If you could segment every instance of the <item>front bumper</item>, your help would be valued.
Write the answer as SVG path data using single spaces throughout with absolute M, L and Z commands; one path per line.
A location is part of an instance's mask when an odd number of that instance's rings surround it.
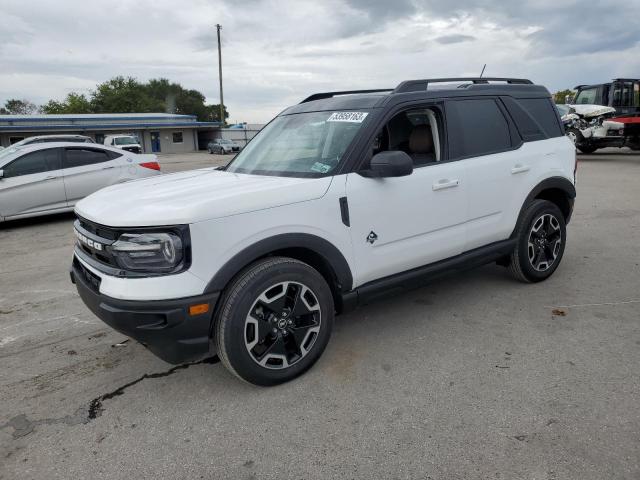
M 151 352 L 168 363 L 177 364 L 202 359 L 212 353 L 210 346 L 210 334 L 213 314 L 219 293 L 210 294 L 173 300 L 157 301 L 137 301 L 116 299 L 99 293 L 99 285 L 94 277 L 78 260 L 74 258 L 70 274 L 82 300 L 93 313 L 113 329 L 138 341 L 147 347 Z M 209 312 L 198 315 L 189 315 L 189 305 L 209 303 Z

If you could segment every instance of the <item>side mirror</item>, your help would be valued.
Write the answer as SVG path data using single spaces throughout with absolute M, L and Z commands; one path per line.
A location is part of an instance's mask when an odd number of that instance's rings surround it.
M 398 177 L 410 175 L 413 171 L 413 161 L 409 155 L 402 151 L 384 151 L 373 156 L 370 162 L 370 169 L 361 173 L 365 176 L 377 178 Z

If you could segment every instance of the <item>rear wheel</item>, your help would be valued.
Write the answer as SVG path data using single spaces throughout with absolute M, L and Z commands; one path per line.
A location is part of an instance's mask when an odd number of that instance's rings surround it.
M 266 386 L 280 384 L 301 375 L 315 363 L 325 349 L 331 334 L 334 315 L 334 305 L 331 290 L 322 276 L 310 266 L 297 260 L 284 257 L 275 257 L 258 261 L 243 272 L 225 292 L 215 327 L 215 339 L 221 361 L 233 374 L 250 383 Z
M 210 148 L 208 148 L 208 152 L 209 154 L 213 154 L 213 150 Z
M 509 266 L 512 273 L 517 279 L 526 282 L 538 282 L 546 279 L 551 276 L 558 266 L 562 258 L 566 241 L 566 228 L 564 216 L 556 205 L 548 201 L 539 199 L 533 201 L 526 209 L 517 228 L 517 245 L 511 255 Z

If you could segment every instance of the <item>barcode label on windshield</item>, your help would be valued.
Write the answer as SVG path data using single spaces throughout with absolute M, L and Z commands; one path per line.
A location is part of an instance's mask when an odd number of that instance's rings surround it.
M 341 122 L 362 123 L 368 114 L 368 112 L 334 112 L 327 120 L 327 122 Z

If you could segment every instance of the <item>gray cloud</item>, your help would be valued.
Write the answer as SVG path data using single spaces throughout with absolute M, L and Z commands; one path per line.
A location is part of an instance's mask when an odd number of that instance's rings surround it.
M 434 40 L 439 43 L 445 45 L 449 44 L 460 43 L 475 40 L 475 37 L 470 35 L 454 34 L 446 35 L 435 38 Z

